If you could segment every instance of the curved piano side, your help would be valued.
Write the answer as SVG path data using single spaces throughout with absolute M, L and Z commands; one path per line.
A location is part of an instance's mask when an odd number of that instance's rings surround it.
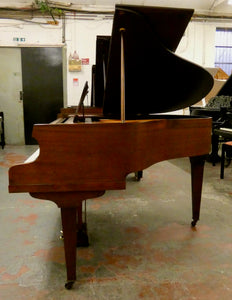
M 38 140 L 40 147 L 40 154 L 34 162 L 12 167 L 9 172 L 9 192 L 48 192 L 99 191 L 125 188 L 125 179 L 126 175 L 137 170 L 143 170 L 151 165 L 160 161 L 178 157 L 203 155 L 209 152 L 211 133 L 211 119 L 175 118 L 170 119 L 137 120 L 124 123 L 112 122 L 85 124 L 79 124 L 35 125 L 33 135 Z

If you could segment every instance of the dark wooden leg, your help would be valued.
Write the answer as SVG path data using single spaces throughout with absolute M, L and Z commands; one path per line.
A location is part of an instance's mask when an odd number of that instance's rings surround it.
M 191 172 L 192 192 L 192 221 L 191 225 L 194 227 L 199 219 L 200 213 L 201 197 L 202 189 L 203 177 L 204 165 L 206 156 L 198 156 L 196 157 L 190 157 L 191 167 Z
M 77 234 L 78 224 L 77 220 L 78 216 L 81 224 L 82 224 L 82 201 L 102 196 L 105 191 L 91 191 L 89 192 L 54 192 L 30 193 L 31 196 L 39 199 L 50 200 L 56 203 L 61 210 L 62 225 L 63 231 L 64 246 L 65 254 L 66 265 L 67 275 L 67 282 L 65 285 L 65 289 L 71 289 L 76 279 L 76 256 Z
M 89 243 L 87 231 L 87 224 L 85 223 L 83 223 L 82 216 L 82 203 L 80 203 L 80 204 L 77 208 L 77 221 L 78 219 L 77 226 L 77 242 L 76 246 L 79 247 L 85 247 L 89 246 Z
M 221 159 L 221 163 L 220 178 L 223 179 L 224 179 L 224 171 L 225 157 L 225 144 L 222 144 L 222 150 Z
M 214 131 L 212 134 L 212 151 L 210 155 L 208 157 L 207 161 L 212 162 L 213 166 L 215 166 L 217 162 L 220 162 L 220 158 L 218 154 L 219 140 L 219 136 L 214 134 Z
M 65 256 L 67 275 L 67 283 L 65 284 L 65 288 L 67 289 L 71 289 L 74 282 L 75 282 L 76 278 L 76 246 L 77 240 L 76 229 L 77 219 L 76 221 L 77 215 L 77 210 L 74 206 L 74 208 L 62 208 L 61 206 L 61 214 L 63 231 L 64 243 Z

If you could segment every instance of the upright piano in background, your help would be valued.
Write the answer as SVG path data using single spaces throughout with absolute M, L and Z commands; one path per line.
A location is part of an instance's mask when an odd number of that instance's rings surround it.
M 222 86 L 220 90 L 217 92 L 216 96 L 211 98 L 208 103 L 205 107 L 194 106 L 190 107 L 190 116 L 205 116 L 212 117 L 213 124 L 212 129 L 212 150 L 210 154 L 207 159 L 209 161 L 214 165 L 221 160 L 220 156 L 218 155 L 219 145 L 220 141 L 232 140 L 232 76 L 231 74 Z
M 24 164 L 11 167 L 9 171 L 9 189 L 10 193 L 29 192 L 32 197 L 54 201 L 61 209 L 67 276 L 66 289 L 71 288 L 76 278 L 76 248 L 80 231 L 82 227 L 82 202 L 87 199 L 98 197 L 104 194 L 105 190 L 126 189 L 125 178 L 129 173 L 147 168 L 153 164 L 168 159 L 183 157 L 190 157 L 192 184 L 192 227 L 199 220 L 203 173 L 205 156 L 209 153 L 211 141 L 211 119 L 209 118 L 157 114 L 187 107 L 197 102 L 207 94 L 212 86 L 213 80 L 210 74 L 202 68 L 175 55 L 174 52 L 193 13 L 192 9 L 183 9 L 120 5 L 116 5 L 111 39 L 105 87 L 105 95 L 99 110 L 95 111 L 94 121 L 89 120 L 73 123 L 73 116 L 62 122 L 56 121 L 50 124 L 38 124 L 34 126 L 33 135 L 39 143 L 40 152 Z M 120 121 L 121 104 L 120 100 L 122 89 L 125 95 L 125 112 L 126 120 Z M 125 92 L 121 86 L 121 77 L 125 77 Z M 125 60 L 125 72 L 121 73 L 121 66 Z M 121 48 L 124 57 L 121 62 Z M 159 73 L 153 71 L 159 69 Z
M 197 106 L 191 106 L 190 109 L 190 114 L 193 116 L 207 116 L 212 117 L 213 121 L 215 122 L 226 112 L 222 109 L 231 110 L 232 106 L 228 104 L 227 103 L 227 107 L 223 102 L 220 105 L 220 99 L 221 95 L 223 100 L 223 96 L 228 96 L 232 97 L 232 75 L 230 75 L 230 76 L 225 82 L 217 93 L 215 97 L 211 97 L 213 98 L 217 98 L 218 96 L 218 99 L 215 106 L 211 105 L 206 105 L 205 107 Z M 209 102 L 209 104 L 211 100 L 210 98 Z

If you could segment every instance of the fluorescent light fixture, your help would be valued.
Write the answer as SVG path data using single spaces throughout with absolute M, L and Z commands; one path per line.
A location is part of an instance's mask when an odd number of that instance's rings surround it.
M 231 5 L 232 5 L 232 0 L 228 0 L 228 4 Z

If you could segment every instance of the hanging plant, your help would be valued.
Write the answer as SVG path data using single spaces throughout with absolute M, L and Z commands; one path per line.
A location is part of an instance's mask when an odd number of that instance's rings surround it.
M 57 22 L 54 16 L 55 15 L 61 16 L 63 13 L 62 9 L 51 7 L 50 7 L 48 2 L 47 0 L 43 1 L 39 0 L 35 0 L 35 3 L 39 9 L 43 14 L 47 13 L 50 14 L 55 24 L 57 24 Z

